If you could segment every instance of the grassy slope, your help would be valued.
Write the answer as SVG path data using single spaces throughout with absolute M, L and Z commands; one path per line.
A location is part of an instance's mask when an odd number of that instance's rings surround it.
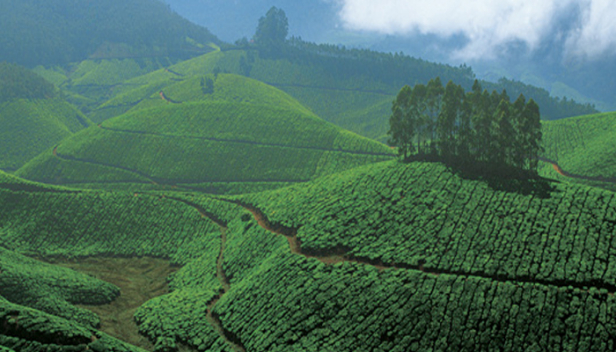
M 614 137 L 616 133 L 616 113 L 611 112 L 602 114 L 582 116 L 555 121 L 544 122 L 543 129 L 543 136 L 545 152 L 543 156 L 557 162 L 568 173 L 594 178 L 601 177 L 616 181 L 616 141 Z M 590 180 L 560 177 L 548 164 L 541 173 L 547 176 L 616 190 L 616 187 L 613 182 L 597 182 Z
M 32 158 L 66 138 L 90 125 L 90 121 L 72 106 L 60 98 L 40 99 L 32 100 L 20 99 L 0 104 L 0 121 L 3 126 L 0 136 L 0 154 L 4 156 L 0 162 L 0 169 L 16 170 Z
M 361 78 L 345 79 L 334 78 L 324 70 L 304 65 L 292 64 L 285 60 L 256 60 L 250 72 L 250 77 L 277 87 L 288 93 L 319 116 L 354 132 L 373 138 L 384 140 L 387 130 L 386 121 L 390 113 L 391 103 L 399 87 L 392 87 Z M 240 66 L 240 59 L 247 56 L 245 51 L 236 50 L 227 52 L 217 51 L 173 65 L 169 69 L 176 74 L 162 69 L 128 81 L 113 91 L 114 97 L 92 113 L 93 120 L 100 121 L 126 111 L 143 98 L 143 93 L 130 99 L 126 93 L 137 86 L 148 96 L 157 92 L 170 81 L 212 73 L 217 69 L 223 72 L 242 73 Z M 362 116 L 359 121 L 349 116 Z
M 18 253 L 39 257 L 125 256 L 151 256 L 171 259 L 173 263 L 181 265 L 193 262 L 176 274 L 178 280 L 187 275 L 200 275 L 202 282 L 208 282 L 206 275 L 215 275 L 215 264 L 208 272 L 201 267 L 217 256 L 220 246 L 220 230 L 217 224 L 205 218 L 194 208 L 182 202 L 159 195 L 136 194 L 125 192 L 84 192 L 72 191 L 36 184 L 0 173 L 0 236 L 7 249 L 0 250 L 0 280 L 4 283 L 0 292 L 0 316 L 5 317 L 5 308 L 14 313 L 6 313 L 9 326 L 14 323 L 7 316 L 19 314 L 20 323 L 15 330 L 0 330 L 0 345 L 9 346 L 46 346 L 51 342 L 61 345 L 72 344 L 85 334 L 95 334 L 83 326 L 95 323 L 99 319 L 87 311 L 75 308 L 68 303 L 99 304 L 101 299 L 107 302 L 117 296 L 117 289 L 86 276 L 66 269 L 49 266 L 24 257 Z M 103 334 L 96 333 L 98 346 L 114 347 L 116 351 L 138 351 L 137 347 L 126 347 Z M 221 346 L 225 344 L 210 325 L 195 328 L 194 333 L 207 334 L 212 342 Z M 211 201 L 221 216 L 234 213 L 237 206 Z M 32 308 L 45 310 L 57 316 L 49 318 L 44 313 L 5 302 L 2 296 Z M 33 329 L 41 336 L 59 330 L 56 340 L 39 339 Z M 184 291 L 184 296 L 194 301 L 195 297 Z M 210 286 L 209 290 L 216 291 L 216 286 Z M 154 336 L 152 342 L 160 343 Z M 88 343 L 95 341 L 88 336 Z M 191 271 L 191 266 L 200 269 Z M 69 321 L 58 318 L 66 317 Z
M 142 332 L 161 345 L 175 346 L 178 342 L 198 350 L 231 351 L 206 314 L 212 310 L 229 337 L 249 350 L 270 351 L 445 350 L 561 351 L 566 350 L 608 351 L 615 349 L 616 321 L 612 313 L 616 303 L 616 267 L 613 261 L 616 199 L 613 193 L 565 184 L 552 184 L 528 195 L 492 189 L 486 182 L 463 179 L 439 164 L 390 162 L 366 166 L 318 179 L 309 184 L 238 198 L 261 209 L 272 223 L 296 227 L 302 251 L 293 253 L 286 239 L 260 227 L 247 210 L 227 202 L 195 195 L 168 195 L 92 192 L 59 194 L 2 190 L 0 229 L 4 243 L 10 243 L 14 251 L 36 255 L 91 255 L 96 253 L 168 256 L 186 265 L 171 278 L 172 293 L 149 301 L 135 314 Z M 324 255 L 338 264 L 327 265 L 310 256 Z M 217 263 L 221 263 L 227 280 L 218 275 Z M 197 210 L 218 222 L 201 218 Z
M 49 151 L 20 169 L 17 174 L 30 179 L 54 183 L 154 183 L 194 187 L 215 193 L 224 192 L 240 193 L 304 181 L 322 175 L 389 158 L 391 151 L 381 144 L 353 134 L 318 118 L 285 93 L 259 82 L 238 76 L 220 74 L 188 79 L 165 87 L 165 99 L 182 103 L 176 104 L 163 100 L 158 87 L 127 114 L 104 122 L 101 127 L 89 129 L 63 142 L 55 152 Z M 202 79 L 215 79 L 213 92 L 203 92 L 201 86 Z M 133 90 L 118 98 L 121 104 L 138 96 Z M 256 188 L 248 189 L 240 183 L 254 183 Z M 218 188 L 214 183 L 222 183 Z

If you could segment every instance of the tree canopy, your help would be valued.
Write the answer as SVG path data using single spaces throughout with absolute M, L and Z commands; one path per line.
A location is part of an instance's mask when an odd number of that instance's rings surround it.
M 288 20 L 284 11 L 273 6 L 266 14 L 266 15 L 260 18 L 254 37 L 254 42 L 260 45 L 270 46 L 284 43 L 288 34 Z
M 424 157 L 429 156 L 460 164 L 473 165 L 486 171 L 515 169 L 536 175 L 542 135 L 539 106 L 531 99 L 527 102 L 525 97 L 521 94 L 513 104 L 504 89 L 501 93 L 484 91 L 479 83 L 475 81 L 471 91 L 466 93 L 463 88 L 450 81 L 444 88 L 439 77 L 429 81 L 427 85 L 419 84 L 412 88 L 407 85 L 402 88 L 393 102 L 390 120 L 390 144 L 398 148 L 398 153 L 405 161 L 414 156 Z

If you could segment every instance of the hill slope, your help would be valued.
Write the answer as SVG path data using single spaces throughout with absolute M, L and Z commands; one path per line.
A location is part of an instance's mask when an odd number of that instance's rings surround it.
M 94 192 L 59 194 L 0 190 L 0 232 L 13 251 L 44 255 L 69 252 L 77 256 L 104 252 L 125 255 L 160 255 L 185 264 L 170 280 L 172 292 L 144 303 L 135 316 L 141 332 L 160 345 L 176 348 L 181 344 L 194 349 L 217 351 L 269 351 L 446 350 L 560 351 L 564 350 L 609 351 L 615 347 L 616 321 L 613 315 L 616 287 L 615 237 L 616 207 L 614 193 L 558 183 L 526 184 L 529 195 L 498 190 L 483 181 L 464 179 L 439 164 L 386 162 L 362 167 L 289 188 L 227 199 L 178 194 L 158 195 Z M 40 237 L 37 228 L 45 228 L 48 236 Z
M 18 175 L 29 179 L 60 184 L 84 183 L 88 184 L 149 183 L 193 188 L 214 192 L 223 192 L 230 187 L 236 187 L 235 192 L 243 192 L 247 186 L 254 190 L 305 181 L 318 176 L 393 157 L 393 152 L 384 145 L 353 134 L 320 119 L 284 93 L 267 85 L 239 76 L 220 75 L 203 77 L 176 83 L 164 92 L 157 89 L 153 96 L 146 88 L 145 97 L 134 110 L 89 129 L 65 141 L 55 149 L 38 157 L 18 171 Z M 201 82 L 212 81 L 212 91 L 203 91 Z
M 91 124 L 87 118 L 63 99 L 58 90 L 51 84 L 35 74 L 17 65 L 2 63 L 0 67 L 0 122 L 3 127 L 0 133 L 0 153 L 3 157 L 0 161 L 0 169 L 14 171 L 34 157 L 63 139 L 87 127 Z
M 203 49 L 206 43 L 219 41 L 206 29 L 191 23 L 173 12 L 162 2 L 154 0 L 137 0 L 128 2 L 117 0 L 88 1 L 72 0 L 3 0 L 3 8 L 12 10 L 0 12 L 0 30 L 3 34 L 0 44 L 4 49 L 0 55 L 0 61 L 9 61 L 32 67 L 41 64 L 45 65 L 64 64 L 81 61 L 87 58 L 165 57 L 178 57 L 185 58 L 209 51 Z
M 616 112 L 582 116 L 555 121 L 545 122 L 543 126 L 544 154 L 545 160 L 544 164 L 543 175 L 564 180 L 607 188 L 616 191 L 616 142 L 614 138 L 616 134 Z M 558 165 L 562 174 L 558 173 L 551 165 L 550 161 Z
M 408 84 L 425 83 L 438 75 L 445 82 L 452 80 L 470 90 L 475 75 L 469 67 L 454 67 L 403 56 L 357 50 L 349 50 L 326 45 L 319 46 L 294 39 L 284 45 L 284 51 L 275 53 L 249 44 L 239 47 L 226 47 L 221 50 L 171 66 L 167 72 L 162 70 L 127 81 L 125 86 L 113 91 L 114 96 L 120 95 L 130 88 L 157 83 L 166 77 L 178 79 L 215 72 L 231 72 L 247 76 L 274 86 L 288 93 L 319 116 L 344 128 L 365 136 L 383 141 L 387 140 L 388 118 L 391 113 L 391 102 L 402 86 Z M 551 119 L 597 111 L 591 107 L 551 98 L 546 90 L 503 79 L 496 83 L 482 82 L 486 89 L 506 90 L 516 98 L 520 93 L 539 102 L 542 108 L 543 119 Z M 115 105 L 109 102 L 103 106 Z

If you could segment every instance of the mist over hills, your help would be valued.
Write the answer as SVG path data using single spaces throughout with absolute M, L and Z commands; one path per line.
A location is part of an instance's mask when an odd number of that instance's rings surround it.
M 321 352 L 494 351 L 513 352 L 616 352 L 616 113 L 599 113 L 590 105 L 552 97 L 547 89 L 501 77 L 514 68 L 542 86 L 559 72 L 562 39 L 544 47 L 526 37 L 537 29 L 516 24 L 519 9 L 534 10 L 526 17 L 547 20 L 549 5 L 559 14 L 577 0 L 551 1 L 518 0 L 458 2 L 451 0 L 355 0 L 271 1 L 168 0 L 184 8 L 171 8 L 158 0 L 24 0 L 0 0 L 0 29 L 9 29 L 0 40 L 0 60 L 13 60 L 31 68 L 0 62 L 0 352 L 186 352 Z M 501 63 L 489 80 L 480 80 L 469 66 L 428 61 L 470 48 Z M 404 46 L 407 38 L 417 38 L 411 45 L 433 56 L 414 57 L 365 49 Z M 174 9 L 209 27 L 225 41 L 174 13 Z M 474 28 L 462 15 L 476 5 Z M 487 29 L 500 28 L 492 37 L 468 37 Z M 581 95 L 563 81 L 554 81 L 559 90 Z M 495 50 L 500 42 L 511 52 L 504 61 Z M 427 30 L 422 34 L 405 33 L 410 24 Z M 502 7 L 511 7 L 507 15 L 495 16 Z M 447 36 L 451 29 L 462 28 L 459 35 Z M 582 24 L 585 18 L 563 16 Z
M 203 45 L 212 42 L 218 42 L 218 39 L 203 27 L 193 24 L 172 11 L 162 2 L 155 0 L 134 0 L 130 1 L 114 0 L 1 0 L 0 5 L 0 30 L 3 34 L 0 38 L 0 61 L 8 61 L 31 67 L 38 65 L 64 64 L 91 58 L 146 57 L 172 57 L 187 58 L 210 50 Z
M 495 3 L 476 2 L 488 10 L 479 12 L 477 26 L 486 32 L 472 33 L 466 30 L 463 14 L 470 5 L 463 3 L 455 5 L 446 0 L 439 1 L 431 8 L 461 7 L 461 15 L 456 16 L 446 11 L 438 16 L 428 5 L 412 1 L 400 4 L 396 14 L 394 1 L 372 3 L 373 13 L 357 14 L 358 1 L 349 0 L 343 1 L 318 0 L 305 3 L 280 0 L 236 1 L 164 0 L 178 13 L 219 33 L 224 40 L 231 42 L 242 37 L 251 38 L 259 16 L 273 5 L 286 11 L 289 18 L 290 35 L 299 36 L 306 40 L 321 43 L 339 44 L 385 52 L 403 52 L 409 55 L 456 66 L 465 63 L 473 67 L 480 78 L 495 81 L 504 76 L 547 89 L 552 95 L 595 104 L 603 110 L 616 108 L 614 102 L 616 84 L 610 79 L 615 60 L 606 37 L 612 28 L 606 24 L 606 30 L 595 35 L 596 42 L 576 36 L 580 33 L 590 38 L 592 27 L 584 22 L 597 17 L 597 2 L 564 1 L 559 6 L 548 0 L 536 8 L 530 19 L 534 23 L 520 26 L 523 30 L 515 32 L 515 21 L 522 21 L 522 15 L 515 17 L 517 13 L 532 6 L 527 0 L 515 6 L 509 2 Z M 441 17 L 442 28 L 431 27 L 420 20 L 422 13 L 426 18 Z M 493 17 L 502 16 L 502 29 L 482 12 L 493 11 Z M 572 49 L 572 42 L 576 42 L 585 49 Z M 402 30 L 394 26 L 397 22 L 401 28 L 409 22 L 408 29 Z M 503 30 L 508 35 L 498 37 Z M 417 14 L 401 15 L 410 11 Z M 605 14 L 610 13 L 611 9 L 604 9 Z

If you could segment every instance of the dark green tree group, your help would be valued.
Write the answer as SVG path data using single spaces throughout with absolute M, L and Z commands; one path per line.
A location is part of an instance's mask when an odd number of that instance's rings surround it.
M 413 157 L 435 157 L 445 161 L 474 166 L 485 171 L 514 169 L 531 173 L 536 175 L 542 135 L 539 106 L 531 99 L 527 102 L 522 94 L 512 103 L 505 90 L 500 94 L 495 91 L 491 93 L 483 89 L 477 80 L 469 93 L 464 88 L 450 81 L 444 88 L 439 77 L 429 81 L 427 85 L 420 84 L 412 88 L 407 85 L 401 89 L 392 105 L 392 114 L 390 118 L 390 144 L 398 148 L 398 153 L 405 161 Z

